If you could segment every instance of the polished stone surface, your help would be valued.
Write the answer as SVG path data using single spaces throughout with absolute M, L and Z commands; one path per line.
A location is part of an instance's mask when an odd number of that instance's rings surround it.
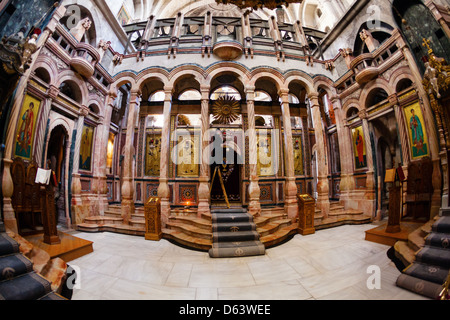
M 158 242 L 147 241 L 142 237 L 108 233 L 98 233 L 94 234 L 74 232 L 74 235 L 94 242 L 94 252 L 71 262 L 81 270 L 81 288 L 74 290 L 73 300 L 147 299 L 152 300 L 292 300 L 320 299 L 333 300 L 421 300 L 426 298 L 397 287 L 395 282 L 400 273 L 387 256 L 388 246 L 364 240 L 366 231 L 375 227 L 376 223 L 366 225 L 348 225 L 320 231 L 308 236 L 296 235 L 291 241 L 266 251 L 266 255 L 242 258 L 211 259 L 206 252 L 193 251 L 181 248 L 165 240 Z M 367 282 L 372 273 L 368 273 L 368 268 L 373 265 L 378 266 L 381 272 L 381 289 L 368 289 Z

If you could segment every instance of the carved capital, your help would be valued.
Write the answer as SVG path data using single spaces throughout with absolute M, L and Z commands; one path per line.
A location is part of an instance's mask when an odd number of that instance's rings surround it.
M 369 115 L 367 111 L 368 110 L 363 109 L 365 110 L 360 110 L 358 113 L 359 118 L 363 120 L 367 120 Z
M 88 107 L 83 105 L 79 110 L 79 115 L 84 117 L 88 116 L 90 111 Z
M 50 85 L 48 92 L 49 97 L 52 99 L 56 99 L 58 96 L 60 92 L 60 89 L 53 85 Z

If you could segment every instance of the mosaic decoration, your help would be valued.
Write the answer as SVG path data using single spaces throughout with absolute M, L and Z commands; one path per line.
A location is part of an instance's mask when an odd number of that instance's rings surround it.
M 189 202 L 191 204 L 196 203 L 197 199 L 197 189 L 195 185 L 180 185 L 179 188 L 179 201 L 184 204 L 188 203 Z
M 263 202 L 269 202 L 273 201 L 273 185 L 271 184 L 264 184 L 260 185 L 260 201 Z
M 80 150 L 80 160 L 79 165 L 81 170 L 90 171 L 92 170 L 92 154 L 93 146 L 94 132 L 94 128 L 85 124 L 83 127 L 83 131 L 82 136 Z
M 23 104 L 19 120 L 16 137 L 15 152 L 15 156 L 22 158 L 26 160 L 31 160 L 32 153 L 35 134 L 36 124 L 37 118 L 41 104 L 41 102 L 30 95 L 26 95 Z
M 365 168 L 367 167 L 366 150 L 366 146 L 362 126 L 358 126 L 360 127 L 353 128 L 352 131 L 353 143 L 354 155 L 355 167 L 357 170 L 360 169 Z
M 145 176 L 158 177 L 160 174 L 160 168 L 161 146 L 161 134 L 156 135 L 152 134 L 148 134 L 146 137 L 146 142 L 145 165 Z
M 148 199 L 152 197 L 157 197 L 158 195 L 158 189 L 159 185 L 157 184 L 147 184 L 146 189 L 146 199 Z
M 419 159 L 425 157 L 429 155 L 428 141 L 427 134 L 424 124 L 424 121 L 422 113 L 419 102 L 413 104 L 405 107 L 404 111 L 407 127 L 409 135 L 409 139 L 412 157 L 414 160 Z

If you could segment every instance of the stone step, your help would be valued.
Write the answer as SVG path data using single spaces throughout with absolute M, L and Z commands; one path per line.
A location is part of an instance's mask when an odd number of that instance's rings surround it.
M 358 210 L 350 209 L 343 209 L 342 207 L 342 209 L 330 211 L 329 214 L 329 216 L 334 216 L 351 215 L 362 215 L 365 213 L 363 212 Z
M 131 219 L 130 218 L 129 223 L 130 226 L 139 227 L 145 228 L 145 220 L 139 219 Z
M 254 221 L 258 228 L 260 228 L 267 224 L 277 220 L 283 219 L 287 216 L 283 213 L 270 213 L 254 218 Z
M 212 239 L 204 239 L 190 236 L 183 232 L 173 229 L 163 228 L 162 230 L 164 239 L 172 240 L 182 245 L 204 251 L 207 251 L 212 248 Z
M 104 216 L 109 217 L 122 217 L 121 212 L 117 211 L 106 210 L 104 213 Z
M 93 217 L 89 217 L 85 218 L 85 223 L 89 223 L 101 225 L 106 224 L 119 224 L 123 223 L 123 219 L 122 218 L 105 216 L 91 216 Z
M 315 221 L 315 226 L 316 230 L 319 230 L 334 227 L 343 225 L 364 224 L 372 222 L 372 217 L 365 215 L 346 214 L 344 215 L 331 216 L 327 218 L 323 218 L 320 222 Z
M 408 246 L 415 252 L 421 249 L 425 245 L 425 241 L 423 233 L 421 229 L 422 228 L 418 228 L 412 232 L 408 235 Z
M 291 225 L 281 228 L 275 232 L 271 234 L 264 236 L 261 237 L 260 240 L 265 246 L 267 248 L 273 247 L 273 246 L 277 245 L 285 240 L 292 235 L 293 235 L 297 234 L 298 224 L 296 223 L 291 224 Z
M 285 227 L 286 227 L 290 226 L 292 222 L 291 219 L 279 219 L 281 220 L 276 220 L 269 223 L 257 229 L 261 236 L 262 237 L 272 234 Z
M 85 232 L 110 232 L 130 235 L 145 236 L 145 228 L 140 226 L 133 226 L 125 224 L 107 224 L 101 225 L 89 223 L 82 223 L 77 225 L 77 230 Z
M 193 225 L 181 223 L 171 222 L 166 223 L 166 228 L 175 230 L 181 233 L 185 233 L 188 236 L 192 238 L 196 238 L 210 240 L 212 237 L 212 230 L 207 230 L 200 228 L 197 227 Z
M 395 252 L 396 257 L 402 261 L 403 265 L 408 266 L 414 262 L 415 260 L 415 255 L 416 251 L 415 251 L 409 246 L 407 242 L 403 241 L 397 241 L 394 246 Z
M 330 212 L 340 211 L 344 211 L 345 209 L 345 207 L 341 205 L 330 205 Z
M 171 216 L 168 221 L 172 221 L 178 223 L 182 223 L 194 226 L 198 228 L 199 228 L 210 231 L 212 230 L 212 224 L 210 219 L 208 222 L 208 220 L 195 217 L 187 216 Z

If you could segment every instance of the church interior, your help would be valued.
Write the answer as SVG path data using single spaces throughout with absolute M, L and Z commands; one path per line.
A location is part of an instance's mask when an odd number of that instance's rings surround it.
M 184 300 L 253 299 L 448 300 L 450 279 L 450 212 L 448 163 L 450 147 L 450 0 L 200 0 L 59 0 L 4 0 L 0 2 L 0 163 L 0 300 L 52 300 L 179 299 Z

